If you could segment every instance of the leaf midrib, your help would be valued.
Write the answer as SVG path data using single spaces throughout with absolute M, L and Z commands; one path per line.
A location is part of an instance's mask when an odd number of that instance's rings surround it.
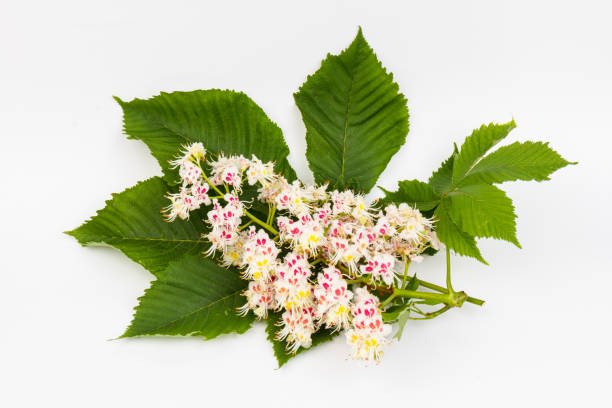
M 492 166 L 487 166 L 482 168 L 476 169 L 473 171 L 476 166 L 472 169 L 466 175 L 458 184 L 460 184 L 464 181 L 470 176 L 476 175 L 480 174 L 484 172 L 494 171 L 498 171 L 506 169 L 531 168 L 538 168 L 555 167 L 554 164 L 545 165 L 539 164 L 533 163 L 535 164 L 525 164 L 523 165 L 516 163 L 512 164 Z
M 188 137 L 177 131 L 171 127 L 163 121 L 159 119 L 155 119 L 153 116 L 142 110 L 137 107 L 131 106 L 130 107 L 135 113 L 143 118 L 148 121 L 161 127 L 165 129 L 169 132 L 174 134 L 182 138 L 187 142 L 193 141 L 194 139 Z M 134 137 L 139 140 L 143 140 L 139 137 Z M 125 103 L 128 105 L 129 107 L 129 103 Z
M 342 180 L 343 183 L 346 183 L 344 179 L 345 170 L 346 152 L 346 143 L 348 135 L 348 128 L 350 111 L 352 90 L 354 82 L 354 73 L 350 71 L 349 75 L 350 79 L 350 84 L 347 95 L 347 107 L 345 113 L 344 127 L 343 142 L 343 148 L 341 162 L 341 172 L 339 180 Z
M 219 302 L 223 301 L 233 296 L 240 295 L 244 289 L 240 289 L 235 291 L 204 306 L 198 308 L 193 311 L 186 314 L 178 317 L 172 320 L 154 328 L 142 331 L 137 335 L 146 335 L 159 330 L 167 327 L 181 320 L 187 319 L 190 316 L 194 314 L 199 313 L 208 308 Z M 197 295 L 202 296 L 195 292 L 180 286 L 172 285 L 165 283 L 170 286 L 189 291 Z M 194 330 L 192 333 L 198 332 L 198 330 Z
M 119 236 L 111 236 L 104 239 L 106 240 L 110 240 L 133 241 L 148 241 L 171 242 L 179 242 L 200 243 L 206 243 L 206 241 L 202 240 L 177 239 L 155 238 L 124 237 Z M 99 242 L 97 241 L 90 241 L 93 242 Z

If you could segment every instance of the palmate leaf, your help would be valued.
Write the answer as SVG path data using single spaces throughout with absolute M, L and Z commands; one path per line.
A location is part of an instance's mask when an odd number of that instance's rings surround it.
M 454 150 L 450 157 L 445 161 L 441 165 L 439 169 L 433 173 L 428 182 L 432 186 L 433 190 L 439 194 L 442 194 L 450 191 L 452 183 L 452 177 L 454 161 L 458 154 L 457 144 L 454 144 Z
M 271 312 L 266 321 L 266 328 L 267 338 L 272 344 L 274 354 L 279 364 L 279 368 L 289 361 L 292 358 L 321 344 L 329 341 L 339 334 L 339 332 L 331 332 L 330 330 L 320 329 L 312 335 L 312 345 L 307 349 L 300 347 L 295 354 L 291 353 L 286 349 L 287 343 L 276 339 L 276 334 L 280 329 L 279 324 L 282 318 L 281 313 Z
M 124 131 L 132 138 L 141 140 L 146 143 L 164 171 L 166 180 L 171 183 L 177 180 L 177 174 L 169 168 L 168 161 L 174 158 L 182 145 L 201 141 L 207 150 L 213 153 L 241 154 L 250 159 L 253 154 L 263 161 L 275 161 L 275 170 L 284 175 L 290 182 L 296 178 L 295 172 L 288 163 L 287 158 L 289 151 L 279 127 L 268 118 L 262 109 L 243 93 L 227 90 L 212 89 L 187 92 L 164 93 L 147 100 L 135 99 L 130 102 L 115 98 L 124 111 Z
M 513 120 L 505 124 L 496 124 L 482 125 L 479 129 L 475 129 L 471 135 L 467 137 L 462 145 L 460 150 L 453 163 L 452 183 L 453 187 L 459 185 L 472 167 L 485 155 L 487 151 L 507 136 L 510 131 L 516 127 L 516 123 Z
M 434 190 L 431 185 L 417 180 L 405 180 L 398 183 L 398 191 L 394 192 L 389 191 L 383 188 L 380 189 L 385 193 L 385 197 L 381 201 L 381 205 L 386 205 L 393 202 L 398 203 L 406 203 L 417 208 L 422 212 L 433 210 L 438 204 L 440 200 L 440 196 Z
M 516 217 L 511 199 L 506 196 L 505 192 L 492 185 L 484 184 L 478 184 L 458 188 L 448 195 L 450 203 L 449 208 L 449 214 L 460 229 L 471 235 L 478 237 L 486 237 L 506 240 L 521 248 L 516 236 Z
M 248 282 L 240 278 L 238 271 L 219 266 L 211 258 L 204 258 L 200 255 L 192 255 L 171 263 L 163 275 L 148 288 L 135 309 L 133 321 L 122 337 L 129 337 L 147 335 L 184 335 L 201 336 L 210 339 L 229 332 L 243 333 L 250 328 L 254 319 L 253 315 L 239 316 L 236 309 L 246 302 L 241 293 L 246 289 Z
M 475 238 L 471 235 L 461 229 L 453 220 L 449 212 L 451 205 L 450 199 L 444 198 L 436 209 L 434 215 L 437 221 L 436 226 L 436 232 L 441 242 L 458 254 L 475 258 L 484 263 L 487 264 L 476 245 Z
M 97 215 L 76 229 L 66 233 L 76 238 L 83 245 L 106 244 L 119 249 L 134 261 L 139 263 L 158 277 L 162 277 L 169 263 L 190 254 L 198 254 L 206 247 L 201 237 L 204 227 L 202 220 L 194 216 L 188 221 L 178 220 L 172 223 L 165 222 L 160 212 L 170 202 L 164 197 L 170 188 L 161 177 L 154 177 L 112 196 L 104 209 L 98 211 Z
M 483 158 L 472 169 L 468 171 L 461 185 L 484 183 L 491 184 L 519 180 L 533 180 L 538 181 L 549 180 L 549 175 L 561 168 L 574 163 L 570 163 L 549 147 L 547 143 L 527 141 L 523 143 L 516 142 L 502 147 Z
M 344 189 L 348 188 L 356 191 L 367 192 L 371 189 L 391 158 L 404 143 L 409 127 L 406 99 L 398 90 L 398 85 L 394 82 L 391 74 L 387 73 L 364 38 L 360 28 L 357 36 L 349 47 L 338 56 L 328 55 L 317 72 L 310 76 L 294 96 L 306 127 L 307 157 L 317 183 L 329 181 L 332 188 Z

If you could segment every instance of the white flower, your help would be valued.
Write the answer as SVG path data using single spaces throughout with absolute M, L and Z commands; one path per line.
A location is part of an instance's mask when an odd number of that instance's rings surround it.
M 216 250 L 220 250 L 224 252 L 230 247 L 234 245 L 238 237 L 238 233 L 236 230 L 229 227 L 225 225 L 214 229 L 209 233 L 204 235 L 211 244 L 210 248 L 204 253 L 207 255 L 212 255 Z
M 279 340 L 286 340 L 288 344 L 287 349 L 289 352 L 294 353 L 301 347 L 307 348 L 311 346 L 312 342 L 311 336 L 314 331 L 313 314 L 312 308 L 293 308 L 285 311 L 282 316 L 282 328 L 277 334 L 276 338 Z
M 367 205 L 364 197 L 360 195 L 356 195 L 353 204 L 354 206 L 350 214 L 362 224 L 366 224 L 372 218 L 372 214 L 370 213 L 370 209 Z
M 177 157 L 176 159 L 169 162 L 172 168 L 176 168 L 187 162 L 192 160 L 199 161 L 205 156 L 206 150 L 202 143 L 197 142 L 192 144 L 183 146 L 183 149 Z
M 365 288 L 362 287 L 355 290 L 354 305 L 351 309 L 353 328 L 346 333 L 347 342 L 351 347 L 351 355 L 354 359 L 369 360 L 378 360 L 382 357 L 384 348 L 391 342 L 387 337 L 391 331 L 391 326 L 383 323 L 381 312 L 378 303 L 378 299 L 368 292 Z
M 267 310 L 275 308 L 272 285 L 265 281 L 259 280 L 261 281 L 253 281 L 249 282 L 248 289 L 242 294 L 247 297 L 247 303 L 239 308 L 239 314 L 244 316 L 250 310 L 252 310 L 258 318 L 267 318 Z
M 401 227 L 401 230 L 399 235 L 401 239 L 408 241 L 416 241 L 422 236 L 426 226 L 415 217 L 411 217 L 406 219 Z
M 188 148 L 188 152 L 192 158 L 197 159 L 195 160 L 200 160 L 204 157 L 206 153 L 206 149 L 204 147 L 202 143 L 199 142 L 191 144 Z
M 185 146 L 178 157 L 174 160 L 169 161 L 171 168 L 179 168 L 179 174 L 183 182 L 183 185 L 195 184 L 199 182 L 202 172 L 199 166 L 199 161 L 205 156 L 206 151 L 201 143 L 193 143 L 193 144 Z
M 304 195 L 308 201 L 313 202 L 320 201 L 324 201 L 328 199 L 329 195 L 326 190 L 327 190 L 328 184 L 324 184 L 318 187 L 313 185 L 307 186 L 304 190 Z
M 253 185 L 259 182 L 264 186 L 268 184 L 272 181 L 274 177 L 273 166 L 273 162 L 261 163 L 263 162 L 254 156 L 253 156 L 250 162 L 250 165 L 247 171 L 247 180 L 249 185 Z
M 182 187 L 180 192 L 177 194 L 171 194 L 167 197 L 172 202 L 167 207 L 163 209 L 164 215 L 167 221 L 171 222 L 175 220 L 177 217 L 185 220 L 189 218 L 190 211 L 197 209 L 200 205 L 199 199 L 189 194 L 189 188 Z
M 199 183 L 192 185 L 190 191 L 193 196 L 198 204 L 198 206 L 202 204 L 209 205 L 211 204 L 211 200 L 209 196 L 208 197 L 209 185 L 206 183 Z
M 313 306 L 312 287 L 308 279 L 311 273 L 308 261 L 301 255 L 297 253 L 289 253 L 286 257 L 282 265 L 277 268 L 276 273 L 277 280 L 274 283 L 275 295 L 275 299 L 278 305 L 286 309 L 299 308 L 308 308 Z
M 219 204 L 218 199 L 213 200 L 213 209 L 207 213 L 208 222 L 211 226 L 212 230 L 204 236 L 210 241 L 211 246 L 205 254 L 211 255 L 217 250 L 225 251 L 230 247 L 235 244 L 239 234 L 238 230 L 243 212 L 243 207 L 241 201 L 236 201 L 230 202 L 224 207 Z
M 242 258 L 244 244 L 248 238 L 248 231 L 242 231 L 237 234 L 237 238 L 233 244 L 227 246 L 223 252 L 222 257 L 222 264 L 224 267 L 235 266 L 241 267 L 243 263 Z
M 300 185 L 299 181 L 295 180 L 292 184 L 288 184 L 282 188 L 281 192 L 275 198 L 278 210 L 287 210 L 293 215 L 297 216 L 310 211 L 310 206 L 305 199 L 303 190 Z
M 331 213 L 331 207 L 329 203 L 325 203 L 322 207 L 315 208 L 314 213 L 314 219 L 316 219 L 321 225 L 325 226 L 329 225 L 330 221 Z
M 326 244 L 326 239 L 324 233 L 324 228 L 319 222 L 315 220 L 308 214 L 303 214 L 299 220 L 293 220 L 287 217 L 282 216 L 277 218 L 277 224 L 279 228 L 280 236 L 282 242 L 288 242 L 292 248 L 308 255 L 315 255 L 320 247 Z
M 346 332 L 347 344 L 351 345 L 351 351 L 350 355 L 353 359 L 371 361 L 376 361 L 381 359 L 384 353 L 384 350 L 390 342 L 386 337 L 391 331 L 391 325 L 383 325 L 384 329 L 382 333 L 378 333 L 351 329 Z
M 172 222 L 178 217 L 182 219 L 187 219 L 189 216 L 189 207 L 184 201 L 181 194 L 173 194 L 166 197 L 170 199 L 171 203 L 170 205 L 164 208 L 163 212 L 165 212 L 164 216 L 168 222 Z
M 251 162 L 242 156 L 234 156 L 226 157 L 220 154 L 219 157 L 216 161 L 209 162 L 212 170 L 212 175 L 211 182 L 215 185 L 227 184 L 239 191 L 241 190 L 242 178 L 242 172 L 247 169 Z
M 374 231 L 379 235 L 383 237 L 390 237 L 394 235 L 396 231 L 392 224 L 393 224 L 392 218 L 389 216 L 383 216 L 381 212 L 374 227 Z
M 283 192 L 287 188 L 288 184 L 286 180 L 281 176 L 275 176 L 270 182 L 264 185 L 258 189 L 259 194 L 258 199 L 263 202 L 270 203 L 275 203 L 277 196 Z
M 202 175 L 202 171 L 197 165 L 190 161 L 185 161 L 180 165 L 179 170 L 179 175 L 182 180 L 184 185 L 194 184 L 198 183 Z
M 341 263 L 347 266 L 350 272 L 355 272 L 357 269 L 357 264 L 362 256 L 358 251 L 358 247 L 351 243 L 346 238 L 335 238 L 333 237 L 328 239 L 330 243 L 328 250 L 332 255 L 330 260 L 332 264 Z
M 318 274 L 318 283 L 315 287 L 314 292 L 316 303 L 315 315 L 320 325 L 324 324 L 326 328 L 331 328 L 335 330 L 348 327 L 350 316 L 350 302 L 353 296 L 352 292 L 347 289 L 347 283 L 342 277 L 341 272 L 332 266 L 325 268 L 322 272 Z
M 279 251 L 274 242 L 264 230 L 257 230 L 256 233 L 252 233 L 256 228 L 250 227 L 251 232 L 243 247 L 243 254 L 242 258 L 245 269 L 242 274 L 246 279 L 267 280 L 271 278 L 273 271 L 277 268 L 278 264 L 277 258 Z
M 350 214 L 353 206 L 355 202 L 355 195 L 349 190 L 341 192 L 335 191 L 331 192 L 331 198 L 333 205 L 333 215 Z
M 367 257 L 367 264 L 360 267 L 361 273 L 364 274 L 371 275 L 374 280 L 382 279 L 382 280 L 386 285 L 390 286 L 393 282 L 394 275 L 393 268 L 395 264 L 395 257 L 392 255 L 384 253 L 375 253 L 372 255 Z

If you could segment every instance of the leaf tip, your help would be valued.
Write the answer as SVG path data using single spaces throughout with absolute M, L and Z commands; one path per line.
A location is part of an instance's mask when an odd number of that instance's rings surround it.
M 125 102 L 118 97 L 113 95 L 114 96 L 112 96 L 115 101 L 122 107 L 127 103 Z
M 365 44 L 369 47 L 369 46 L 364 36 L 363 31 L 361 26 L 358 26 L 358 31 L 354 39 L 349 47 L 350 48 L 352 48 L 352 46 L 359 46 L 358 43 Z
M 511 241 L 517 248 L 522 249 L 523 249 L 522 246 L 516 238 L 512 241 Z
M 83 238 L 82 236 L 80 237 L 78 233 L 78 230 L 82 227 L 78 227 L 73 230 L 69 231 L 63 231 L 62 233 L 67 235 L 77 240 L 77 242 L 83 246 L 87 246 L 87 242 L 86 241 L 81 238 Z

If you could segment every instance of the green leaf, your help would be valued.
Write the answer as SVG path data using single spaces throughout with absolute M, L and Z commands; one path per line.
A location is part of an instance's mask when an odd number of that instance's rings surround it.
M 454 150 L 450 157 L 445 161 L 441 165 L 439 169 L 433 173 L 428 182 L 436 192 L 441 195 L 451 190 L 451 186 L 452 176 L 454 161 L 458 154 L 457 144 L 454 144 Z
M 482 159 L 470 170 L 467 177 L 462 181 L 461 185 L 484 183 L 489 184 L 518 180 L 534 180 L 538 181 L 549 180 L 549 175 L 561 168 L 573 163 L 568 162 L 555 151 L 549 147 L 547 143 L 527 141 L 523 143 L 517 142 L 500 148 Z
M 235 91 L 211 89 L 188 92 L 163 93 L 148 100 L 135 99 L 130 102 L 125 102 L 115 96 L 124 113 L 124 131 L 132 138 L 141 140 L 146 143 L 162 168 L 168 182 L 175 182 L 178 178 L 177 173 L 169 168 L 168 161 L 173 159 L 179 152 L 181 145 L 197 142 L 202 142 L 211 153 L 242 154 L 249 158 L 253 154 L 263 161 L 276 161 L 275 170 L 284 175 L 290 182 L 297 177 L 287 160 L 289 150 L 283 138 L 281 129 L 267 117 L 263 110 L 244 94 Z
M 406 286 L 405 289 L 408 290 L 415 291 L 419 288 L 420 284 L 420 282 L 416 274 L 410 279 L 410 280 Z
M 156 280 L 140 299 L 140 303 L 135 309 L 133 321 L 122 337 L 129 337 L 145 335 L 183 335 L 204 336 L 207 340 L 229 332 L 243 333 L 250 328 L 254 319 L 253 315 L 241 316 L 237 315 L 237 308 L 246 302 L 241 294 L 247 286 L 248 282 L 240 278 L 237 270 L 218 266 L 212 259 L 195 255 L 186 257 L 169 265 L 163 279 Z
M 436 230 L 438 238 L 449 248 L 458 254 L 475 258 L 484 263 L 487 264 L 476 245 L 474 236 L 467 233 L 460 229 L 451 217 L 449 213 L 450 199 L 444 198 L 436 209 L 435 213 L 436 223 Z
M 398 321 L 398 329 L 396 333 L 394 334 L 393 338 L 395 338 L 399 341 L 400 340 L 406 324 L 409 319 L 410 315 L 411 312 L 409 308 L 407 308 L 400 312 L 397 319 Z
M 276 340 L 276 334 L 280 329 L 279 324 L 282 320 L 282 314 L 277 312 L 271 312 L 266 321 L 266 325 L 267 339 L 272 343 L 274 354 L 279 364 L 279 368 L 289 361 L 292 358 L 323 343 L 330 341 L 340 333 L 338 332 L 332 332 L 326 329 L 320 329 L 312 335 L 312 345 L 307 349 L 300 347 L 294 355 L 286 350 L 286 342 L 282 341 Z
M 385 193 L 385 197 L 380 201 L 384 205 L 392 203 L 406 203 L 417 208 L 421 211 L 428 211 L 434 209 L 439 203 L 440 197 L 429 184 L 416 180 L 407 180 L 398 182 L 398 191 L 394 192 L 391 192 L 381 187 L 381 190 Z
M 357 191 L 368 192 L 374 185 L 391 158 L 404 143 L 409 129 L 407 101 L 401 93 L 391 74 L 387 73 L 364 38 L 360 28 L 357 36 L 348 48 L 339 55 L 328 55 L 317 72 L 309 77 L 294 96 L 306 127 L 307 157 L 317 183 L 329 181 L 332 188 L 349 188 Z
M 475 129 L 470 136 L 467 137 L 462 145 L 459 153 L 454 161 L 452 177 L 452 184 L 456 186 L 460 184 L 463 179 L 469 175 L 468 173 L 474 166 L 486 153 L 490 149 L 507 136 L 510 131 L 516 127 L 516 123 L 513 120 L 505 124 L 496 124 L 482 125 L 479 129 Z
M 516 217 L 511 199 L 507 197 L 503 191 L 492 185 L 486 184 L 479 184 L 460 187 L 449 195 L 450 201 L 449 212 L 451 217 L 460 229 L 471 235 L 478 237 L 487 237 L 506 240 L 521 248 L 516 236 Z
M 158 277 L 162 276 L 169 262 L 179 259 L 188 254 L 198 254 L 206 247 L 201 237 L 204 227 L 202 220 L 194 216 L 187 221 L 179 220 L 168 224 L 159 212 L 170 203 L 165 197 L 169 189 L 167 184 L 159 177 L 153 177 L 118 194 L 113 194 L 112 199 L 107 201 L 104 209 L 98 211 L 96 216 L 74 230 L 66 233 L 74 237 L 83 245 L 105 244 L 117 248 L 133 260 L 139 263 Z
M 383 312 L 381 313 L 383 320 L 384 323 L 394 323 L 398 318 L 401 312 L 411 305 L 408 304 L 410 303 L 406 303 L 402 305 L 397 305 L 390 307 Z

